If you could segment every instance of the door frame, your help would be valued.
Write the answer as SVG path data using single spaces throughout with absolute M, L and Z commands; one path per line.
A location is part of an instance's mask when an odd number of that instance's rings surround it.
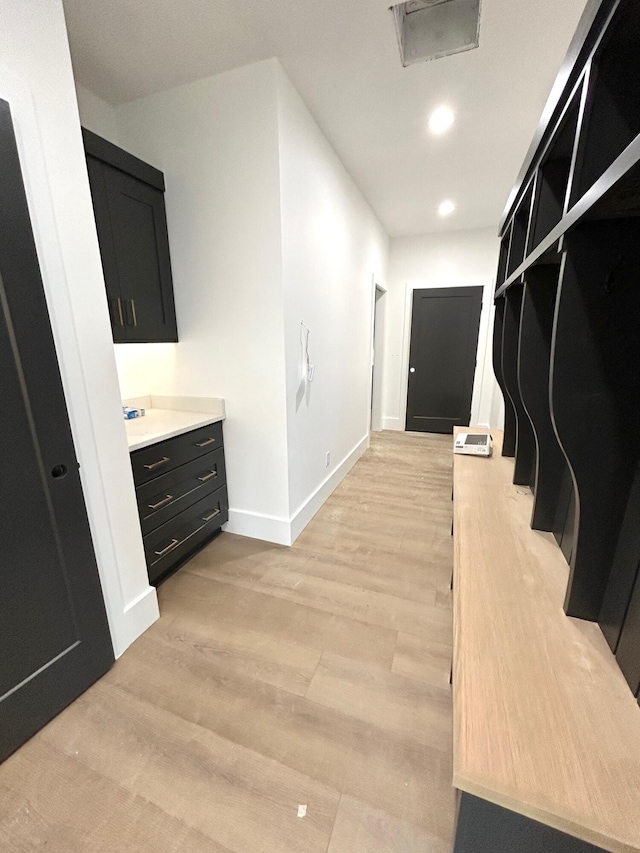
M 487 368 L 492 370 L 488 360 L 489 337 L 492 333 L 493 323 L 493 310 L 484 310 L 488 307 L 492 307 L 491 302 L 487 303 L 491 298 L 491 288 L 487 286 L 487 280 L 479 277 L 478 279 L 462 279 L 457 281 L 443 280 L 437 281 L 429 280 L 421 281 L 417 280 L 405 281 L 401 360 L 399 416 L 402 431 L 406 431 L 406 424 L 411 333 L 413 306 L 413 290 L 476 286 L 483 288 L 483 294 L 478 341 L 478 348 L 472 394 L 470 425 L 490 427 L 489 423 L 480 423 L 479 414 L 483 384 Z
M 369 406 L 369 432 L 383 431 L 383 410 L 384 348 L 387 301 L 387 288 L 377 280 L 375 274 L 372 278 L 372 293 L 370 361 L 371 366 L 370 377 Z M 379 327 L 378 336 L 375 335 L 376 319 L 378 320 Z
M 116 658 L 159 618 L 156 590 L 148 582 L 124 424 L 120 410 L 121 401 L 98 245 L 81 142 L 79 120 L 75 119 L 76 131 L 71 149 L 61 158 L 48 158 L 59 140 L 61 130 L 48 128 L 43 138 L 41 118 L 35 109 L 44 103 L 44 94 L 26 85 L 18 76 L 6 74 L 0 82 L 0 98 L 9 102 L 17 133 L 16 138 L 29 210 L 76 452 L 112 639 Z M 68 202 L 71 193 L 77 203 L 73 215 L 82 214 L 73 228 Z M 71 115 L 62 122 L 66 132 L 73 124 Z M 84 249 L 77 251 L 79 241 Z

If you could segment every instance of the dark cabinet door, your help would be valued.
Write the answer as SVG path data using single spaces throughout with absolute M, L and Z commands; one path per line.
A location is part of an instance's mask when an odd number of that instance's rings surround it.
M 126 326 L 126 339 L 131 342 L 152 342 L 177 341 L 177 336 L 164 197 L 161 191 L 111 166 L 104 164 L 104 170 L 116 267 Z
M 112 234 L 104 165 L 94 157 L 88 156 L 87 161 L 88 172 L 98 238 L 104 275 L 110 317 L 114 342 L 122 343 L 127 341 L 124 307 L 120 288 L 117 265 Z
M 0 481 L 0 761 L 6 757 L 112 666 L 113 653 L 52 334 L 30 222 L 8 103 L 0 100 L 0 435 L 2 454 Z
M 119 148 L 84 130 L 87 164 L 112 326 L 114 342 L 170 342 L 178 340 L 177 333 L 162 173 Z

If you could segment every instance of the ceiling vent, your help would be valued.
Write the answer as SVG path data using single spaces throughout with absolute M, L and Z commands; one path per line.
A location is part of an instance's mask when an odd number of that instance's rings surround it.
M 411 64 L 440 58 L 453 54 L 473 49 L 479 47 L 480 15 L 481 0 L 410 0 L 391 7 L 394 16 L 402 63 L 405 67 Z

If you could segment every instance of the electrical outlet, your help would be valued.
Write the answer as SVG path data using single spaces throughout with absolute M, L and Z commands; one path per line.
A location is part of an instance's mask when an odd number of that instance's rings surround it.
M 325 467 L 327 468 L 330 466 L 331 456 L 330 452 L 327 452 L 326 455 Z

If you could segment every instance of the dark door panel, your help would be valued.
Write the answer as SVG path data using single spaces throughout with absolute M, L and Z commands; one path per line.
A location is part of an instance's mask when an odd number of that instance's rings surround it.
M 13 751 L 108 669 L 113 662 L 113 653 L 62 386 L 40 274 L 8 104 L 0 100 L 0 438 L 3 457 L 0 475 L 0 634 L 3 658 L 0 668 L 0 761 Z
M 452 433 L 453 426 L 469 426 L 483 288 L 479 287 L 450 288 L 414 290 L 413 300 L 406 426 L 407 430 L 443 433 Z
M 161 191 L 111 166 L 103 164 L 120 293 L 122 298 L 128 342 L 144 342 L 177 340 L 164 199 Z
M 99 241 L 114 342 L 174 342 L 178 340 L 164 196 L 165 183 L 162 172 L 88 130 L 82 129 L 97 232 Z
M 87 166 L 103 270 L 114 342 L 121 343 L 127 340 L 123 299 L 119 284 L 117 264 L 114 248 L 104 167 L 100 161 L 91 156 L 87 156 Z

